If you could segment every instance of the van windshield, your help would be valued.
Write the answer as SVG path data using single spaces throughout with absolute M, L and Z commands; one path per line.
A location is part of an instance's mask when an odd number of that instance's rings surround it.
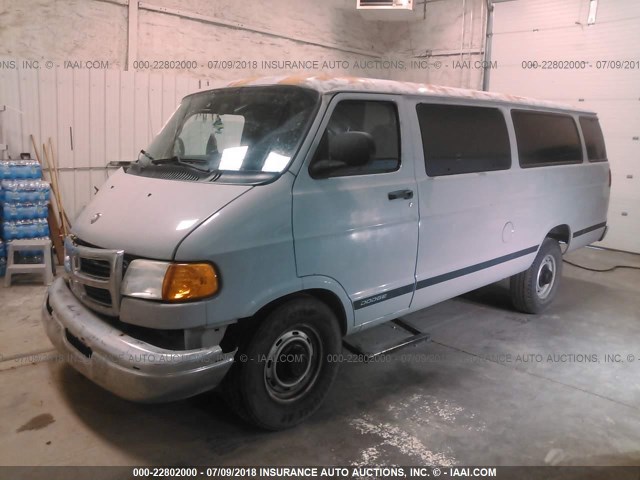
M 188 181 L 214 181 L 225 183 L 257 184 L 272 180 L 286 169 L 300 144 L 313 118 L 319 103 L 320 94 L 312 90 L 293 86 L 267 86 L 230 88 L 204 92 L 186 96 L 179 107 L 147 149 L 142 151 L 137 161 L 132 164 L 127 173 L 136 175 Z

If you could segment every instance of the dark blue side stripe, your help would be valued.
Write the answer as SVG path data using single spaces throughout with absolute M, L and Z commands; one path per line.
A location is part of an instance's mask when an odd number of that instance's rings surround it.
M 537 245 L 516 252 L 483 262 L 457 270 L 430 278 L 419 281 L 417 285 L 417 289 L 421 289 L 427 287 L 462 276 L 506 262 L 529 254 L 534 253 L 539 249 Z
M 607 223 L 603 222 L 577 231 L 573 233 L 572 237 L 575 238 L 577 237 L 596 230 L 606 227 Z
M 512 260 L 527 255 L 537 252 L 539 246 L 537 245 L 490 260 L 457 270 L 426 279 L 422 280 L 417 283 L 416 290 L 424 288 L 456 278 Z M 411 284 L 365 298 L 352 303 L 355 310 L 356 310 L 409 293 L 413 291 L 414 285 Z
M 355 310 L 361 309 L 370 305 L 378 303 L 412 292 L 414 288 L 414 284 L 410 284 L 385 292 L 381 293 L 353 302 L 353 306 Z

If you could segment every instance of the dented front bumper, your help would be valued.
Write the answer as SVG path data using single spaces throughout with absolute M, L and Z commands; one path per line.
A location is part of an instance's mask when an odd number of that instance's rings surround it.
M 115 394 L 126 399 L 143 402 L 155 402 L 175 400 L 189 397 L 217 387 L 233 363 L 234 353 L 223 353 L 218 345 L 202 349 L 182 351 L 167 350 L 136 339 L 115 328 L 82 304 L 72 293 L 63 279 L 58 279 L 50 286 L 42 308 L 43 323 L 48 337 L 67 362 L 86 377 Z

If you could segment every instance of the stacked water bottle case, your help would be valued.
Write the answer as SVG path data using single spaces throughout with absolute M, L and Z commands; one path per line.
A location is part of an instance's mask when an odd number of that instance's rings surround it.
M 42 180 L 42 172 L 39 163 L 34 160 L 10 160 L 0 162 L 0 276 L 4 276 L 6 268 L 6 253 L 8 249 L 8 243 L 17 239 L 31 239 L 49 237 L 49 231 L 47 219 L 48 210 L 47 206 L 50 194 L 50 187 L 48 183 Z M 35 250 L 19 252 L 20 258 L 15 259 L 17 263 L 42 263 L 42 251 Z

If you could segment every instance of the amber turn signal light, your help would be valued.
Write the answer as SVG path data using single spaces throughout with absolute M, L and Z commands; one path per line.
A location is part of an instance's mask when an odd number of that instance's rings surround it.
M 217 273 L 213 265 L 206 263 L 176 263 L 170 265 L 165 274 L 162 287 L 162 297 L 163 301 L 176 302 L 192 300 L 208 297 L 214 294 L 218 291 L 219 286 Z

